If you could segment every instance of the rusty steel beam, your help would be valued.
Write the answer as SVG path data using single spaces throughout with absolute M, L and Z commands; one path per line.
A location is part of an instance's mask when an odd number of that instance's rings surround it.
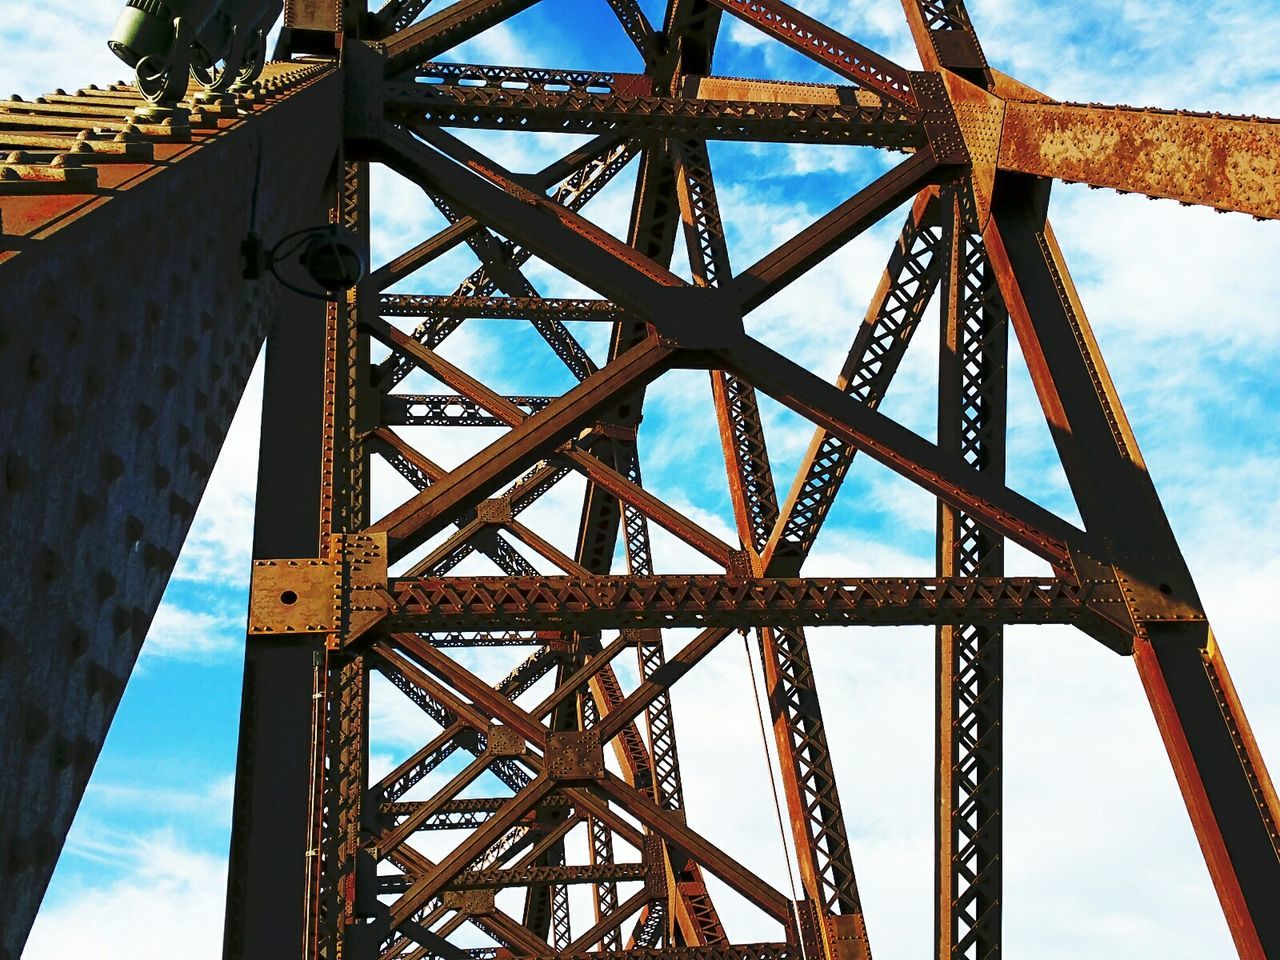
M 626 166 L 638 148 L 611 135 L 597 137 L 526 180 L 531 189 L 554 190 L 553 199 L 574 209 L 580 208 Z M 372 272 L 368 282 L 370 286 L 381 291 L 403 280 L 428 263 L 462 243 L 472 233 L 481 229 L 474 217 L 465 217 L 449 227 L 415 246 Z M 490 297 L 497 288 L 481 268 L 454 295 L 460 297 Z M 509 258 L 514 268 L 528 261 L 529 253 L 513 249 Z M 426 335 L 420 330 L 416 335 L 421 339 Z
M 375 784 L 370 791 L 393 802 L 398 799 L 459 748 L 483 750 L 487 744 L 478 737 L 471 741 L 464 739 L 465 732 L 476 728 L 470 727 L 455 714 L 433 701 L 423 700 L 418 703 L 433 716 L 444 728 L 443 732 Z M 562 655 L 546 647 L 525 660 L 494 688 L 502 695 L 514 700 L 561 662 Z M 387 662 L 384 656 L 376 666 L 380 668 Z M 448 804 L 439 813 L 447 817 Z
M 532 6 L 538 0 L 460 0 L 422 21 L 408 25 L 387 37 L 384 42 L 388 73 L 393 74 L 402 72 L 474 37 L 491 27 Z
M 385 0 L 381 7 L 369 16 L 369 34 L 376 39 L 381 39 L 390 34 L 406 29 L 423 13 L 430 4 L 431 0 Z
M 1207 624 L 1203 623 L 1151 623 L 1135 644 L 1134 659 L 1175 772 L 1239 954 L 1246 960 L 1263 960 L 1280 952 L 1280 920 L 1272 906 L 1280 875 L 1280 802 L 1217 644 Z
M 392 556 L 402 556 L 449 523 L 448 519 L 473 506 L 518 474 L 523 464 L 555 448 L 620 394 L 656 377 L 671 361 L 671 351 L 655 340 L 627 353 L 541 412 L 527 419 L 481 453 L 406 504 L 399 507 L 369 528 L 373 531 L 386 531 L 393 544 Z
M 616 852 L 613 834 L 607 824 L 590 815 L 587 819 L 590 840 L 588 848 L 589 865 L 596 869 L 616 864 Z M 594 878 L 592 889 L 593 910 L 597 923 L 602 923 L 619 909 L 619 894 L 616 876 L 607 875 Z M 595 726 L 600 716 L 595 697 L 601 688 L 596 684 L 577 694 L 579 729 L 586 730 Z M 601 948 L 607 951 L 620 949 L 621 935 L 616 926 L 611 926 L 600 939 Z M 636 767 L 625 761 L 626 746 L 614 751 L 620 755 L 624 778 L 634 786 L 636 779 Z M 634 748 L 643 749 L 643 744 L 635 743 Z M 646 868 L 646 879 L 650 871 Z
M 1106 537 L 1108 560 L 1128 585 L 1127 603 L 1135 661 L 1157 719 L 1236 946 L 1242 957 L 1265 957 L 1280 948 L 1280 922 L 1267 903 L 1280 881 L 1280 859 L 1275 830 L 1280 806 L 1203 613 L 1198 595 L 1134 438 L 1047 219 L 1047 185 L 1008 174 L 997 186 L 991 221 L 985 232 L 988 252 L 1083 519 L 1088 527 Z
M 856 103 L 869 107 L 883 106 L 881 99 L 876 95 L 849 85 L 806 83 L 715 75 L 717 76 L 689 76 L 684 78 L 682 93 L 686 96 L 696 99 L 795 104 L 834 105 Z
M 928 135 L 921 118 L 880 104 L 864 105 L 854 99 L 846 103 L 808 103 L 667 97 L 624 92 L 596 93 L 585 90 L 510 89 L 499 85 L 481 87 L 395 82 L 387 84 L 384 95 L 392 118 L 409 118 L 441 127 L 587 133 L 651 134 L 731 141 L 801 143 L 864 146 L 901 150 L 923 146 Z
M 803 274 L 917 193 L 937 181 L 940 176 L 939 163 L 929 151 L 921 151 L 871 183 L 828 214 L 738 275 L 727 290 L 745 312 L 755 309 Z
M 608 0 L 609 4 L 629 37 L 647 64 L 657 53 L 657 36 L 654 29 L 637 0 Z
M 558 629 L 572 623 L 584 629 L 667 626 L 766 626 L 771 624 L 818 625 L 974 623 L 1071 623 L 1085 617 L 1091 604 L 1120 604 L 1115 584 L 1079 585 L 1052 578 L 891 578 L 775 580 L 700 575 L 644 577 L 439 578 L 394 581 L 378 602 L 386 607 L 381 629 L 424 631 L 459 629 L 485 624 L 498 628 Z
M 515 574 L 532 574 L 536 572 L 511 545 L 502 532 L 494 529 L 473 514 L 455 519 L 459 529 L 442 548 L 415 566 L 414 571 L 446 572 L 475 550 L 479 550 L 508 572 Z M 366 438 L 366 449 L 381 456 L 418 490 L 424 490 L 447 472 L 428 460 L 385 427 L 375 431 Z M 543 478 L 540 483 L 527 475 L 512 488 L 524 495 L 516 496 L 510 490 L 503 500 L 506 514 L 512 519 L 564 475 L 565 470 L 548 467 L 534 469 L 533 478 Z
M 918 197 L 890 257 L 878 287 L 835 384 L 873 410 L 881 403 L 938 285 L 941 272 L 939 206 L 935 191 L 925 191 Z M 797 575 L 812 548 L 858 451 L 821 427 L 814 434 L 764 552 L 765 568 L 773 576 Z
M 457 519 L 458 529 L 449 539 L 412 566 L 406 573 L 410 576 L 444 576 L 478 549 L 506 569 L 505 559 L 524 567 L 528 563 L 505 546 L 505 533 L 496 531 L 495 523 L 509 528 L 516 516 L 556 485 L 570 470 L 566 467 L 544 462 L 536 466 L 499 497 L 492 499 L 494 513 L 481 520 L 479 509 L 467 512 Z M 452 645 L 469 645 L 461 641 Z
M 984 88 L 991 86 L 990 70 L 980 42 L 963 0 L 903 0 L 904 11 L 923 66 L 928 70 L 947 69 Z
M 936 956 L 940 960 L 999 955 L 1002 943 L 1003 873 L 1002 822 L 1003 746 L 1003 629 L 995 624 L 944 625 L 937 629 L 935 771 L 937 822 L 935 826 Z M 1008 316 L 975 222 L 975 203 L 966 189 L 958 188 L 944 192 L 945 244 L 950 253 L 943 274 L 938 433 L 940 447 L 960 455 L 974 469 L 1003 483 L 1006 459 Z M 938 505 L 937 558 L 939 576 L 1001 576 L 1004 572 L 1004 542 L 971 516 L 946 504 Z
M 716 6 L 731 13 L 859 85 L 878 93 L 885 99 L 910 109 L 918 106 L 910 73 L 893 62 L 779 0 L 711 0 Z
M 633 250 L 567 208 L 521 186 L 513 176 L 496 164 L 467 162 L 473 151 L 441 130 L 418 129 L 417 134 L 430 142 L 430 146 L 389 124 L 383 128 L 377 150 L 384 162 L 426 189 L 444 194 L 466 213 L 483 218 L 513 240 L 523 244 L 572 277 L 608 296 L 626 309 L 648 314 L 654 302 L 654 287 L 681 287 L 685 284 L 670 271 Z
M 637 819 L 646 827 L 686 854 L 777 922 L 787 923 L 791 914 L 789 900 L 766 882 L 757 877 L 727 854 L 685 825 L 684 818 L 665 810 L 615 776 L 607 772 L 590 790 L 579 790 L 574 793 L 585 808 L 606 819 L 611 819 L 608 802 L 616 803 Z
M 507 869 L 495 868 L 479 871 L 468 871 L 458 876 L 446 889 L 498 888 L 571 884 L 599 883 L 603 881 L 622 882 L 644 881 L 648 875 L 649 867 L 642 863 L 609 863 L 591 867 L 565 866 L 530 866 Z
M 1136 108 L 1062 103 L 1009 102 L 1005 103 L 998 162 L 1001 170 L 1052 178 L 1243 213 L 1262 219 L 1280 219 L 1280 120 Z
M 997 184 L 991 219 L 983 238 L 1013 327 L 1026 360 L 1080 515 L 1088 531 L 1109 538 L 1116 563 L 1144 589 L 1137 608 L 1154 604 L 1176 605 L 1179 612 L 1202 617 L 1199 599 L 1061 253 L 1047 219 L 1049 183 L 1018 175 L 1002 175 Z
M 853 399 L 757 341 L 745 337 L 722 354 L 724 364 L 773 397 L 890 468 L 933 492 L 941 499 L 980 518 L 981 522 L 1055 565 L 1066 564 L 1072 547 L 1087 553 L 1088 535 L 1001 484 L 992 482 L 956 458 Z
M 802 955 L 793 944 L 779 943 L 726 944 L 706 946 L 670 946 L 659 949 L 633 948 L 608 953 L 611 960 L 798 960 Z M 575 954 L 565 953 L 530 958 L 532 960 L 588 960 L 601 955 L 597 952 Z
M 445 317 L 464 319 L 512 319 L 553 318 L 572 321 L 617 322 L 621 317 L 620 308 L 606 300 L 592 299 L 569 300 L 553 298 L 500 296 L 472 297 L 464 296 L 384 295 L 378 299 L 378 311 L 382 316 Z
M 364 808 L 369 767 L 368 704 L 369 663 L 363 651 L 336 651 L 332 633 L 326 639 L 318 685 L 313 690 L 308 823 L 308 876 L 303 949 L 320 953 L 338 952 L 368 913 L 372 892 L 364 879 L 375 865 L 364 843 L 366 824 Z M 362 438 L 363 409 L 369 400 L 362 373 L 369 366 L 369 338 L 360 321 L 372 307 L 358 286 L 325 304 L 319 527 L 321 548 L 327 544 L 336 561 L 347 563 L 352 554 L 341 537 L 363 529 L 369 522 L 368 487 L 369 455 Z M 367 164 L 351 161 L 343 151 L 338 160 L 336 193 L 330 218 L 356 240 L 361 260 L 368 260 L 370 239 L 369 172 Z M 244 770 L 250 791 L 263 789 L 261 768 Z M 251 908 L 260 931 L 276 925 L 262 918 L 263 904 L 255 903 Z M 250 942 L 240 948 L 251 954 L 260 948 Z M 254 827 L 241 823 L 241 833 Z
M 511 263 L 514 245 L 495 236 L 485 227 L 469 233 L 466 243 L 481 262 L 484 269 L 504 294 L 526 299 L 536 299 L 540 296 L 520 269 Z M 532 325 L 578 380 L 584 379 L 598 368 L 557 316 L 535 315 L 529 318 Z M 429 194 L 434 204 L 447 219 L 456 224 L 465 219 L 442 197 Z
M 412 395 L 390 394 L 382 398 L 382 419 L 389 426 L 507 426 L 506 421 L 488 412 L 474 401 L 455 395 Z M 551 403 L 552 397 L 517 397 L 503 397 L 527 415 L 543 409 Z

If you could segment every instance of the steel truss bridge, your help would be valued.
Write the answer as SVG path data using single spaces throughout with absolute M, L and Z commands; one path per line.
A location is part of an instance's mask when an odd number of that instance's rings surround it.
M 533 6 L 535 0 L 289 1 L 276 57 L 253 89 L 148 116 L 134 87 L 118 85 L 0 103 L 0 342 L 5 615 L 0 627 L 0 874 L 5 901 L 0 956 L 17 959 L 256 356 L 266 343 L 265 403 L 225 944 L 226 958 L 633 958 L 637 960 L 862 960 L 871 956 L 848 834 L 805 630 L 816 625 L 924 624 L 937 629 L 936 957 L 995 958 L 1001 951 L 1002 633 L 1004 624 L 1070 623 L 1132 662 L 1149 699 L 1240 957 L 1280 959 L 1280 803 L 1046 217 L 1053 179 L 1280 219 L 1280 124 L 1271 120 L 1055 101 L 991 67 L 960 0 L 903 0 L 923 70 L 906 69 L 779 0 L 671 0 L 657 23 L 633 0 L 608 0 L 644 68 L 624 73 L 455 63 L 452 49 Z M 755 635 L 800 889 L 793 900 L 688 825 L 670 688 L 739 628 Z M 731 264 L 707 144 L 714 140 L 872 146 L 893 153 L 893 166 L 754 264 Z M 240 247 L 251 219 L 265 237 L 331 221 L 368 244 L 372 164 L 383 164 L 419 186 L 449 221 L 332 301 L 313 300 L 241 274 Z M 749 335 L 742 318 L 899 207 L 910 211 L 835 384 Z M 812 578 L 803 569 L 856 457 L 872 458 L 938 500 L 936 577 Z M 737 534 L 728 542 L 645 487 L 636 441 L 648 385 L 675 368 L 707 370 Z M 1057 516 L 1006 486 L 1006 361 L 1013 343 L 1026 359 L 1083 524 Z M 574 384 L 560 395 L 511 396 L 443 357 L 440 346 L 467 320 L 527 321 L 563 362 Z M 877 409 L 933 300 L 942 315 L 937 442 L 909 431 Z M 832 84 L 790 83 L 717 75 L 712 52 L 729 17 L 829 68 Z M 369 776 L 370 682 L 376 672 L 408 696 L 441 731 L 380 781 Z M 544 169 L 511 171 L 457 137 L 459 128 L 586 134 Z M 757 398 L 762 393 L 812 423 L 812 439 L 795 478 L 773 476 Z M 571 548 L 547 541 L 521 515 L 572 474 L 586 486 Z M 777 926 L 773 942 L 731 943 L 705 881 L 712 875 Z M 449 469 L 403 439 L 408 426 L 491 428 L 480 450 Z M 626 236 L 614 237 L 586 217 L 592 197 L 624 175 L 637 183 Z M 465 247 L 481 264 L 452 289 L 399 294 L 424 266 Z M 656 527 L 712 561 L 713 575 L 657 571 L 650 539 Z M 541 298 L 524 267 L 535 256 L 591 290 L 587 299 Z M 383 517 L 370 510 L 373 462 L 392 466 L 411 493 Z M 466 666 L 472 648 L 514 648 L 512 672 L 495 683 Z M 595 363 L 566 324 L 599 322 L 611 338 L 606 362 Z M 1044 560 L 1049 576 L 1006 576 L 1007 543 Z M 591 888 L 591 916 L 572 915 L 569 889 Z M 435 395 L 404 392 L 418 373 L 442 385 Z M 676 244 L 686 245 L 690 276 L 671 272 Z M 468 558 L 482 558 L 495 576 L 463 575 Z M 679 645 L 663 630 L 697 628 Z

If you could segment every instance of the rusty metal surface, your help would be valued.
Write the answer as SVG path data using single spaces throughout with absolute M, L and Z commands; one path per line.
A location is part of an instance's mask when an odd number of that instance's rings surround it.
M 156 124 L 134 112 L 146 102 L 131 86 L 86 87 L 73 94 L 51 94 L 31 101 L 11 100 L 0 103 L 0 265 L 26 250 L 37 251 L 35 243 L 155 178 L 156 174 L 202 153 L 233 136 L 251 118 L 312 83 L 329 68 L 320 63 L 268 64 L 256 90 L 211 107 L 190 97 L 181 103 L 179 113 Z
M 904 68 L 779 0 L 711 0 L 716 5 L 775 37 L 803 54 L 812 58 L 858 84 L 878 93 L 886 99 L 910 107 L 916 106 L 911 78 Z
M 328 32 L 337 32 L 342 29 L 344 10 L 343 0 L 285 0 L 284 23 L 285 28 Z
M 1280 804 L 1219 650 L 1207 624 L 1153 625 L 1136 646 L 1134 659 L 1189 810 L 1240 957 L 1252 960 L 1273 957 L 1280 948 L 1280 937 L 1270 918 L 1274 903 L 1274 877 L 1280 857 Z M 1216 765 L 1229 763 L 1243 775 L 1222 777 Z
M 1163 198 L 1271 219 L 1280 218 L 1280 121 L 1248 117 L 1081 104 L 1007 102 L 1000 142 L 999 165 L 1002 169 Z
M 495 71 L 500 75 L 490 86 L 393 82 L 386 87 L 386 100 L 396 114 L 417 116 L 434 125 L 500 129 L 593 133 L 649 130 L 721 140 L 773 140 L 786 142 L 862 145 L 902 149 L 919 146 L 924 138 L 919 116 L 876 101 L 864 104 L 859 97 L 841 98 L 834 103 L 798 92 L 797 100 L 784 100 L 776 88 L 761 92 L 769 99 L 653 96 L 632 91 L 637 84 L 619 86 L 617 90 L 569 89 L 505 88 L 498 81 L 506 71 Z M 749 87 L 724 92 L 750 94 L 756 92 Z M 469 74 L 481 74 L 484 68 L 476 67 Z
M 939 957 L 989 956 L 1000 951 L 1003 902 L 1003 630 L 1000 624 L 970 623 L 944 626 L 937 630 L 935 768 L 937 796 L 935 945 Z M 1008 315 L 977 227 L 980 220 L 976 169 L 973 192 L 953 188 L 943 193 L 944 243 L 951 253 L 943 275 L 939 394 L 939 442 L 979 471 L 1002 480 L 1005 474 L 1009 343 Z M 996 576 L 1004 573 L 1004 544 L 973 517 L 948 505 L 938 506 L 938 574 L 952 576 Z
M 1047 578 L 982 579 L 959 577 L 953 579 L 899 578 L 774 580 L 696 576 L 593 578 L 451 578 L 393 581 L 388 592 L 374 591 L 387 616 L 380 628 L 429 632 L 485 626 L 549 630 L 574 625 L 587 629 L 657 626 L 884 625 L 985 622 L 1032 623 L 1072 623 L 1084 617 L 1090 604 L 1122 604 L 1117 583 L 1080 585 Z
M 30 917 L 272 311 L 266 409 L 225 944 L 227 958 L 302 954 L 306 960 L 614 956 L 651 960 L 864 960 L 872 955 L 819 690 L 804 625 L 937 625 L 937 960 L 1000 953 L 1002 624 L 1071 623 L 1137 662 L 1242 957 L 1280 952 L 1267 894 L 1280 887 L 1276 796 L 1045 216 L 1049 176 L 1270 217 L 1280 216 L 1275 122 L 1055 102 L 991 68 L 962 0 L 904 0 L 923 70 L 912 72 L 778 0 L 670 0 L 658 24 L 633 0 L 608 3 L 645 65 L 643 74 L 455 63 L 453 49 L 532 6 L 535 0 L 367 3 L 290 0 L 282 48 L 339 51 L 340 59 L 272 65 L 252 97 L 192 101 L 166 124 L 132 113 L 140 100 L 123 86 L 0 104 L 0 278 L 10 307 L 51 322 L 0 327 L 4 409 L 16 440 L 3 453 L 13 541 L 32 545 L 7 581 L 18 598 L 76 585 L 31 680 L 5 673 L 6 731 L 22 731 L 1 795 L 20 919 Z M 754 628 L 800 891 L 797 904 L 688 825 L 670 688 L 735 632 Z M 369 165 L 380 162 L 420 186 L 448 223 L 325 305 L 247 292 L 235 271 L 245 198 L 217 210 L 211 257 L 168 245 L 156 265 L 111 235 L 156 226 L 196 187 L 251 183 L 250 131 L 264 142 L 263 216 L 274 232 L 320 210 L 369 248 Z M 867 144 L 909 155 L 752 265 L 732 265 L 706 140 Z M 743 317 L 913 197 L 912 210 L 835 386 L 746 334 Z M 800 574 L 859 451 L 939 498 L 938 577 L 812 578 Z M 673 368 L 705 369 L 725 460 L 724 487 L 737 527 L 727 540 L 646 489 L 638 440 L 647 386 Z M 1004 356 L 1014 328 L 1080 507 L 1083 530 L 1006 487 L 1004 477 Z M 509 395 L 439 353 L 445 339 L 474 319 L 531 323 L 576 384 L 559 395 Z M 938 442 L 910 433 L 877 409 L 936 292 L 944 295 Z M 710 68 L 722 15 L 739 19 L 842 76 L 845 86 L 718 76 Z M 378 673 L 440 730 L 377 783 L 369 783 L 370 677 Z M 444 127 L 595 134 L 540 172 L 509 171 Z M 786 498 L 779 497 L 758 392 L 813 422 L 816 431 Z M 732 945 L 706 883 L 710 872 L 783 931 L 779 943 Z M 562 548 L 535 530 L 538 504 L 571 472 L 586 479 L 574 545 Z M 582 217 L 582 207 L 636 161 L 638 185 L 625 243 Z M 485 445 L 450 468 L 397 432 L 406 427 L 486 427 Z M 650 534 L 655 524 L 711 561 L 715 574 L 656 571 Z M 446 291 L 423 290 L 416 271 L 465 246 L 481 266 Z M 536 257 L 593 290 L 587 299 L 543 299 L 523 270 Z M 375 457 L 412 487 L 381 520 L 368 516 Z M 467 648 L 534 648 L 496 683 L 473 672 Z M 115 431 L 93 435 L 50 382 L 77 382 Z M 1002 577 L 1008 540 L 1049 562 L 1049 578 Z M 608 358 L 594 362 L 570 324 L 609 324 Z M 113 297 L 100 278 L 131 275 L 152 266 L 135 299 Z M 50 630 L 30 617 L 0 637 L 0 654 Z M 437 860 L 418 848 L 423 831 L 455 832 Z M 461 951 L 452 939 L 469 923 L 494 945 Z M 398 389 L 417 370 L 443 385 L 431 394 Z M 589 916 L 570 910 L 570 886 L 590 887 Z M 472 557 L 493 564 L 501 576 L 460 574 Z M 92 279 L 68 293 L 55 283 L 65 270 Z M 671 627 L 702 628 L 686 643 L 663 643 Z M 670 269 L 682 234 L 691 278 Z M 119 563 L 74 542 L 131 551 Z M 15 807 L 45 806 L 47 819 L 18 820 Z
M 138 130 L 119 142 L 133 153 L 99 167 L 96 185 L 41 179 L 41 193 L 8 190 L 29 180 L 0 180 L 0 431 L 4 474 L 0 528 L 9 542 L 26 546 L 7 552 L 3 566 L 5 667 L 0 673 L 0 830 L 7 842 L 2 953 L 17 957 L 274 311 L 277 292 L 241 279 L 238 246 L 248 223 L 249 193 L 262 137 L 262 228 L 281 233 L 296 226 L 306 192 L 319 190 L 326 173 L 307 163 L 314 149 L 337 144 L 338 124 L 330 114 L 338 80 L 314 65 L 272 67 L 261 94 L 239 105 L 246 112 L 192 128 L 189 143 L 173 143 Z M 67 121 L 91 134 L 104 115 L 79 110 L 102 99 L 91 92 L 68 103 Z M 28 116 L 9 103 L 2 129 L 30 131 Z M 221 183 L 223 203 L 205 206 L 189 200 Z M 51 149 L 39 157 L 51 167 L 61 153 Z M 133 111 L 128 104 L 110 108 L 118 119 Z

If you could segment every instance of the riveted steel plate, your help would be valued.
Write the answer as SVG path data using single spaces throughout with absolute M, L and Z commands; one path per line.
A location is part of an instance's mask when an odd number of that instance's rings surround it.
M 339 629 L 338 575 L 341 569 L 328 560 L 312 559 L 262 560 L 254 562 L 251 582 L 249 629 L 250 635 L 332 633 Z

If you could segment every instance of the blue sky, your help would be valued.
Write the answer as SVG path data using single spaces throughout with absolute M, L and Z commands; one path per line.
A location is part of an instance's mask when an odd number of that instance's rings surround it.
M 1209 610 L 1265 754 L 1280 765 L 1280 694 L 1275 687 L 1277 614 L 1255 606 L 1271 596 L 1280 566 L 1280 516 L 1273 490 L 1280 463 L 1276 371 L 1280 356 L 1280 225 L 1077 187 L 1055 188 L 1053 222 L 1144 452 Z M 97 768 L 26 955 L 32 960 L 72 954 L 109 958 L 167 956 L 179 934 L 193 960 L 219 956 L 258 419 L 256 379 L 245 399 Z M 1132 666 L 1069 630 L 1010 630 L 1007 667 L 1006 940 L 1011 956 L 1229 957 L 1230 942 Z M 1241 2 L 1173 3 L 1126 0 L 971 0 L 970 8 L 992 64 L 1059 98 L 1280 116 L 1280 7 Z M 820 631 L 812 642 L 864 899 L 876 956 L 904 960 L 926 956 L 930 935 L 932 656 L 928 631 Z M 675 706 L 692 824 L 784 889 L 788 888 L 741 645 L 727 644 L 675 689 Z M 859 188 L 891 159 L 854 148 L 711 145 L 734 264 L 743 267 Z M 834 377 L 902 218 L 895 214 L 747 321 L 751 331 L 826 377 Z M 928 573 L 932 567 L 931 500 L 884 470 L 859 462 L 810 565 L 812 573 Z M 641 436 L 647 483 L 726 539 L 732 531 L 704 373 L 667 375 L 652 389 Z M 30 95 L 123 75 L 103 43 L 119 3 L 49 1 L 0 29 L 0 91 Z M 602 0 L 548 0 L 455 53 L 462 60 L 638 71 L 638 59 Z M 474 324 L 449 339 L 444 356 L 513 392 L 554 392 L 571 382 L 547 348 L 513 325 Z M 1010 485 L 1064 514 L 1072 510 L 1024 369 L 1012 369 Z M 916 64 L 897 0 L 819 0 L 798 5 L 902 63 Z M 393 255 L 443 223 L 413 187 L 382 172 L 375 178 L 375 261 Z M 824 70 L 743 25 L 727 20 L 715 72 L 821 82 Z M 924 327 L 882 409 L 928 437 L 932 435 L 936 320 Z M 374 690 L 375 763 L 386 769 L 429 729 L 385 687 Z M 534 169 L 577 142 L 551 136 L 472 135 L 512 169 Z M 764 404 L 779 486 L 786 487 L 810 434 L 794 416 Z M 572 538 L 579 487 L 568 481 L 525 519 L 559 545 Z M 493 435 L 477 430 L 421 431 L 404 434 L 442 464 L 457 462 Z M 475 264 L 460 250 L 403 284 L 404 291 L 449 292 Z M 584 211 L 608 230 L 624 229 L 633 179 L 623 175 Z M 653 535 L 660 570 L 708 568 L 669 536 Z M 544 295 L 568 295 L 577 286 L 535 260 L 527 273 Z M 772 936 L 726 899 L 731 934 Z M 379 471 L 374 510 L 389 508 L 401 488 Z M 597 360 L 606 346 L 597 331 L 578 331 Z M 406 381 L 405 389 L 435 390 L 425 378 Z M 1019 573 L 1036 567 L 1015 555 Z

